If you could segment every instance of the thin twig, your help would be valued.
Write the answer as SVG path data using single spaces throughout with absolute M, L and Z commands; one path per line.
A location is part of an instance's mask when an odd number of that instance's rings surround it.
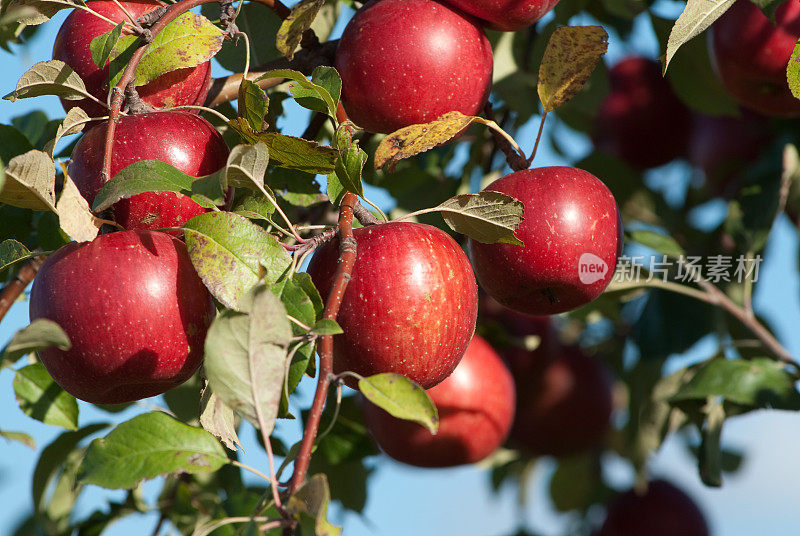
M 533 150 L 527 162 L 528 166 L 530 166 L 537 153 L 538 147 L 541 140 L 542 135 L 544 126 L 548 112 L 545 108 L 541 117 L 538 131 L 537 136 Z
M 312 449 L 318 430 L 333 370 L 333 335 L 320 336 L 319 352 L 320 360 L 318 374 L 318 382 L 313 401 L 306 424 L 300 449 L 295 461 L 295 466 L 289 490 L 293 494 L 304 482 L 310 461 Z M 352 222 L 354 208 L 358 200 L 356 194 L 349 192 L 343 197 L 339 217 L 339 227 L 340 249 L 339 260 L 331 289 L 326 302 L 323 318 L 336 319 L 356 258 L 356 242 L 353 236 Z
M 508 134 L 503 131 L 501 126 L 495 121 L 491 104 L 487 103 L 484 108 L 484 113 L 487 119 L 496 125 L 498 129 L 490 128 L 497 147 L 504 153 L 507 162 L 510 168 L 515 171 L 525 170 L 529 167 L 529 162 L 519 147 L 515 147 L 516 143 Z
M 380 224 L 385 222 L 375 216 L 362 205 L 358 202 L 354 207 L 354 214 L 357 220 L 364 226 Z

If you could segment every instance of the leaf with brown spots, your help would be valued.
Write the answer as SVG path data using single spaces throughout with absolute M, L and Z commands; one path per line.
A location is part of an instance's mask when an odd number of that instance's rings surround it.
M 360 379 L 358 383 L 359 391 L 372 403 L 383 409 L 396 418 L 413 421 L 425 427 L 433 434 L 437 433 L 439 422 L 437 407 L 423 388 L 405 376 L 394 373 L 383 373 Z
M 608 33 L 600 26 L 584 26 L 582 27 L 561 27 L 556 29 L 551 36 L 543 56 L 539 71 L 538 91 L 545 113 L 552 111 L 570 100 L 583 86 L 608 48 Z
M 388 166 L 388 171 L 393 172 L 395 164 L 400 160 L 414 156 L 450 141 L 461 133 L 465 128 L 474 123 L 479 123 L 489 127 L 504 136 L 519 154 L 524 157 L 517 143 L 493 121 L 474 116 L 467 116 L 456 111 L 450 111 L 428 123 L 411 125 L 398 130 L 384 137 L 375 152 L 375 170 Z
M 278 31 L 276 41 L 276 48 L 286 57 L 290 60 L 293 59 L 294 52 L 300 44 L 304 32 L 310 28 L 320 10 L 324 4 L 324 0 L 302 0 L 293 7 L 291 12 L 282 23 Z

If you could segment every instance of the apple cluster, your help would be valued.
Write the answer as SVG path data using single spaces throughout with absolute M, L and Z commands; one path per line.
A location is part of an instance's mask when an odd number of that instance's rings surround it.
M 551 336 L 549 323 L 528 315 L 552 315 L 583 306 L 597 297 L 610 282 L 622 244 L 622 224 L 614 196 L 598 178 L 576 167 L 547 167 L 513 172 L 487 188 L 523 201 L 526 217 L 515 233 L 518 244 L 468 242 L 471 260 L 449 234 L 426 224 L 393 222 L 356 229 L 357 257 L 337 319 L 344 333 L 334 337 L 334 373 L 367 376 L 389 372 L 401 373 L 426 389 L 441 411 L 440 432 L 436 437 L 416 425 L 401 422 L 367 403 L 363 406 L 371 432 L 386 452 L 400 460 L 423 466 L 443 466 L 477 462 L 512 437 L 536 454 L 564 455 L 600 445 L 612 410 L 608 380 L 599 364 L 576 348 L 550 344 L 532 352 L 516 347 L 499 355 L 486 341 L 474 335 L 479 305 L 477 279 L 488 294 L 508 309 L 497 318 L 523 317 L 526 332 L 514 336 Z M 48 318 L 63 326 L 73 343 L 69 351 L 51 348 L 41 353 L 42 361 L 56 381 L 75 396 L 94 403 L 119 403 L 159 394 L 189 378 L 202 363 L 204 337 L 214 316 L 213 301 L 191 265 L 179 229 L 186 221 L 208 210 L 182 194 L 148 191 L 119 201 L 104 215 L 123 229 L 84 243 L 65 246 L 44 263 L 32 290 L 31 319 Z M 554 7 L 556 1 L 442 2 L 431 0 L 383 0 L 366 3 L 346 26 L 334 60 L 342 79 L 342 103 L 350 119 L 369 132 L 387 133 L 409 125 L 428 122 L 451 110 L 474 116 L 484 107 L 491 89 L 492 50 L 483 27 L 513 31 L 531 25 Z M 63 102 L 65 109 L 78 105 L 97 118 L 74 148 L 68 173 L 90 206 L 104 184 L 128 165 L 148 158 L 162 161 L 193 177 L 208 175 L 225 166 L 229 150 L 219 133 L 196 113 L 159 108 L 200 104 L 209 90 L 209 62 L 171 72 L 138 89 L 140 98 L 154 111 L 126 114 L 115 125 L 110 173 L 102 172 L 108 124 L 102 108 L 90 100 Z M 78 9 L 69 16 L 59 32 L 53 53 L 83 77 L 89 92 L 103 102 L 109 93 L 109 68 L 95 65 L 88 44 L 127 16 L 116 1 L 94 0 L 88 5 L 108 21 Z M 330 293 L 339 257 L 338 237 L 318 247 L 307 270 L 322 296 Z M 135 17 L 161 6 L 154 0 L 121 3 Z M 561 423 L 588 421 L 580 437 Z M 578 396 L 580 391 L 596 393 L 593 397 Z

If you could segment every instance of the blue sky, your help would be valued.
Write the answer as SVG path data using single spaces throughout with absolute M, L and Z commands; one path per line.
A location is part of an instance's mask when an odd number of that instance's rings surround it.
M 520 519 L 530 528 L 548 536 L 562 533 L 568 518 L 553 514 L 548 504 L 546 485 L 553 464 L 545 460 L 537 468 L 529 491 L 530 503 L 522 511 L 516 503 L 516 490 L 506 487 L 496 496 L 489 490 L 487 473 L 474 467 L 439 470 L 425 470 L 406 467 L 382 457 L 377 461 L 364 518 L 334 510 L 334 520 L 343 525 L 347 536 L 429 534 L 458 534 L 464 536 L 501 536 L 513 533 Z M 723 442 L 744 452 L 747 458 L 740 472 L 726 478 L 723 489 L 711 490 L 701 484 L 692 458 L 686 455 L 682 441 L 669 440 L 653 461 L 653 472 L 675 482 L 697 498 L 717 536 L 749 536 L 760 533 L 776 536 L 796 535 L 800 520 L 800 510 L 796 505 L 800 461 L 795 450 L 800 441 L 800 417 L 794 413 L 761 411 L 730 420 L 725 427 Z M 755 298 L 756 309 L 776 328 L 778 337 L 793 355 L 800 355 L 800 281 L 797 270 L 798 250 L 797 232 L 784 217 L 779 219 L 768 246 Z M 30 479 L 38 454 L 20 445 L 0 441 L 0 534 L 5 534 L 31 508 Z M 0 429 L 22 430 L 32 434 L 41 449 L 61 431 L 28 418 L 17 408 L 12 388 L 13 371 L 0 371 Z M 0 68 L 5 74 L 0 91 L 5 95 L 31 63 L 50 58 L 51 44 L 63 15 L 47 25 L 31 45 L 14 56 L 0 51 Z M 8 123 L 10 118 L 41 107 L 53 118 L 64 115 L 56 98 L 45 97 L 12 103 L 0 100 L 0 122 Z M 657 47 L 644 24 L 632 44 L 624 46 L 612 41 L 608 57 L 612 62 L 630 51 L 655 56 Z M 139 516 L 116 524 L 104 534 L 111 536 L 148 534 L 155 522 L 155 516 Z M 27 303 L 19 302 L 0 325 L 0 347 L 17 331 L 27 324 Z M 242 433 L 245 449 L 244 462 L 257 467 L 266 467 L 263 452 L 257 445 L 251 428 Z M 82 403 L 80 424 L 128 418 L 142 409 L 129 410 L 121 415 L 106 414 Z M 104 496 L 120 497 L 121 493 L 89 488 L 77 506 L 83 515 L 97 507 Z M 608 457 L 609 479 L 621 488 L 629 485 L 632 475 L 623 462 Z M 526 153 L 531 150 L 537 124 L 533 122 L 520 132 L 518 139 Z M 303 131 L 306 114 L 294 108 L 286 125 L 294 132 Z M 543 147 L 537 159 L 537 165 L 563 164 L 548 147 Z M 570 145 L 577 154 L 587 149 L 584 140 L 572 139 Z M 701 343 L 692 351 L 700 356 L 714 351 L 710 345 Z M 658 8 L 674 17 L 676 2 L 665 2 Z M 297 433 L 296 423 L 283 424 L 281 434 Z M 306 384 L 304 401 L 314 386 Z

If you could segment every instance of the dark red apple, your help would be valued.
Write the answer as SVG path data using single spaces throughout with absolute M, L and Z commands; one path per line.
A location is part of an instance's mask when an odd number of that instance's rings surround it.
M 486 22 L 493 29 L 505 31 L 515 31 L 529 26 L 536 22 L 556 6 L 559 0 L 445 0 L 445 2 L 458 8 Z
M 373 0 L 362 7 L 345 28 L 336 53 L 335 66 L 342 78 L 342 101 L 349 118 L 367 131 L 388 133 L 409 125 L 428 122 L 449 111 L 457 111 L 469 115 L 477 115 L 486 101 L 491 86 L 493 61 L 490 43 L 476 19 L 435 0 Z
M 91 242 L 67 244 L 50 256 L 41 267 L 33 284 L 30 302 L 30 319 L 48 318 L 59 324 L 71 341 L 71 350 L 65 351 L 52 347 L 38 353 L 41 361 L 58 384 L 77 398 L 96 404 L 123 403 L 160 394 L 184 382 L 195 372 L 202 362 L 205 336 L 215 312 L 211 296 L 196 273 L 182 241 L 166 234 L 152 231 L 124 231 L 100 236 Z
M 472 340 L 463 358 L 452 374 L 439 384 L 427 391 L 439 410 L 439 430 L 435 436 L 418 424 L 396 418 L 369 402 L 364 401 L 363 408 L 366 424 L 372 436 L 385 453 L 398 461 L 421 467 L 446 467 L 475 463 L 485 458 L 503 443 L 509 431 L 514 414 L 515 391 L 511 374 L 491 346 L 477 334 Z
M 511 434 L 513 442 L 523 449 L 536 455 L 569 456 L 601 446 L 609 427 L 609 421 L 612 409 L 612 397 L 609 377 L 600 362 L 582 352 L 578 347 L 555 346 L 541 347 L 531 352 L 521 348 L 506 348 L 502 354 L 514 376 L 518 394 L 516 414 Z
M 90 45 L 92 39 L 113 29 L 114 25 L 86 10 L 76 9 L 66 19 L 56 37 L 53 50 L 53 58 L 65 62 L 82 78 L 89 93 L 106 104 L 109 91 L 109 65 L 100 70 L 92 59 Z M 210 88 L 210 62 L 208 61 L 194 67 L 180 69 L 166 73 L 148 84 L 137 88 L 139 94 L 147 104 L 158 108 L 185 105 L 202 105 Z M 116 23 L 129 19 L 113 0 L 95 0 L 86 3 L 88 8 Z M 166 4 L 155 0 L 121 1 L 120 3 L 133 17 L 137 18 Z M 108 109 L 90 100 L 61 100 L 65 110 L 78 106 L 88 113 L 90 117 L 100 117 L 108 114 Z
M 641 495 L 632 489 L 618 496 L 609 506 L 606 519 L 597 536 L 709 536 L 709 530 L 702 512 L 690 497 L 670 483 L 662 480 L 649 482 L 648 489 Z
M 111 177 L 134 162 L 147 159 L 161 160 L 192 176 L 201 176 L 213 173 L 226 165 L 229 150 L 223 138 L 208 121 L 194 114 L 183 112 L 164 112 L 123 116 L 116 126 L 111 165 Z M 114 220 L 127 229 L 154 229 L 182 226 L 188 219 L 203 213 L 207 210 L 182 194 L 170 192 L 146 192 L 118 202 L 114 205 Z M 101 174 L 107 126 L 105 120 L 91 129 L 80 139 L 73 152 L 68 172 L 83 196 L 91 205 L 97 193 L 104 184 Z
M 795 0 L 787 0 L 778 7 L 775 13 L 776 26 L 753 3 L 746 1 L 737 1 L 710 27 L 711 35 L 708 42 L 712 63 L 723 84 L 734 98 L 747 107 L 766 115 L 791 117 L 800 115 L 800 101 L 793 96 L 788 86 L 786 70 L 791 54 L 800 35 L 800 3 Z
M 465 352 L 474 332 L 478 304 L 477 287 L 468 259 L 460 247 L 447 233 L 429 225 L 403 222 L 391 222 L 353 230 L 357 244 L 357 259 L 336 320 L 345 333 L 334 336 L 334 369 L 336 373 L 351 371 L 364 376 L 387 372 L 403 374 L 427 389 L 441 382 L 453 371 Z M 316 250 L 307 270 L 323 297 L 329 294 L 339 255 L 339 240 L 335 239 Z
M 770 124 L 766 117 L 744 109 L 739 117 L 717 117 L 698 114 L 694 117 L 687 160 L 704 173 L 706 181 L 706 189 L 714 195 L 733 196 L 745 177 L 746 170 L 762 153 L 771 140 Z
M 485 244 L 469 240 L 474 270 L 480 284 L 487 293 L 503 305 L 522 313 L 533 315 L 549 315 L 571 310 L 586 304 L 599 296 L 611 281 L 622 245 L 622 230 L 619 212 L 613 195 L 599 179 L 584 170 L 570 167 L 546 167 L 516 172 L 501 178 L 485 189 L 510 195 L 524 203 L 524 219 L 514 235 L 524 243 L 524 247 L 503 243 Z
M 668 81 L 662 76 L 659 62 L 643 57 L 627 57 L 609 70 L 610 91 L 603 101 L 596 116 L 593 137 L 596 147 L 616 156 L 635 168 L 642 169 L 660 166 L 685 155 L 691 124 L 691 112 L 675 95 Z

